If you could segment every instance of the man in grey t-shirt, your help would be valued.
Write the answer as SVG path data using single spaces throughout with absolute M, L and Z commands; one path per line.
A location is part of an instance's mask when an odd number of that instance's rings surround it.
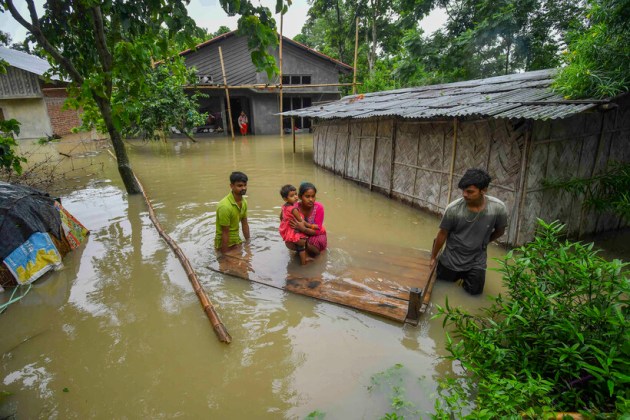
M 504 203 L 496 198 L 486 194 L 491 178 L 486 171 L 479 169 L 468 169 L 459 182 L 458 188 L 462 189 L 462 197 L 449 204 L 446 209 L 440 225 L 440 229 L 434 242 L 431 257 L 431 269 L 436 263 L 437 256 L 445 241 L 447 246 L 437 262 L 437 278 L 442 280 L 455 281 L 463 278 L 463 289 L 473 295 L 482 293 L 484 288 L 487 257 L 487 245 L 504 234 L 507 223 L 507 211 Z

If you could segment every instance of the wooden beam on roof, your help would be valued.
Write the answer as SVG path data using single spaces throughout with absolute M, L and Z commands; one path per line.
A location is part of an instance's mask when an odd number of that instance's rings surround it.
M 217 90 L 225 89 L 226 87 L 230 89 L 251 89 L 268 90 L 281 89 L 281 84 L 246 84 L 244 85 L 186 85 L 182 87 L 186 89 Z M 352 86 L 353 83 L 333 83 L 329 84 L 317 84 L 295 85 L 282 85 L 282 89 L 288 89 L 293 88 L 295 89 L 316 87 L 314 88 L 323 87 L 348 86 Z M 356 85 L 362 85 L 362 83 L 356 83 Z

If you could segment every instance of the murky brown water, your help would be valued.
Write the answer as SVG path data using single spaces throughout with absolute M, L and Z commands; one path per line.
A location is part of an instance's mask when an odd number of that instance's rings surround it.
M 432 411 L 437 379 L 452 367 L 442 359 L 444 336 L 440 320 L 430 320 L 434 306 L 418 327 L 404 326 L 346 308 L 215 273 L 207 268 L 213 243 L 215 205 L 229 190 L 228 174 L 239 169 L 249 174 L 248 203 L 254 250 L 277 237 L 278 213 L 282 202 L 278 192 L 280 185 L 310 180 L 318 187 L 318 200 L 325 205 L 330 250 L 314 266 L 361 253 L 386 253 L 393 245 L 428 250 L 437 231 L 438 219 L 360 187 L 312 164 L 312 138 L 307 135 L 297 137 L 297 154 L 292 153 L 291 138 L 264 137 L 200 139 L 198 143 L 175 139 L 167 144 L 131 143 L 131 163 L 153 202 L 162 226 L 186 253 L 233 339 L 229 346 L 218 341 L 179 262 L 152 225 L 141 196 L 127 197 L 110 154 L 86 151 L 72 161 L 94 173 L 89 181 L 79 175 L 67 182 L 71 188 L 61 196 L 65 207 L 92 231 L 87 243 L 64 259 L 65 268 L 36 282 L 28 296 L 0 316 L 0 390 L 12 393 L 0 407 L 0 417 L 16 413 L 17 418 L 136 418 L 140 417 L 225 418 L 303 418 L 317 409 L 329 419 L 374 419 L 391 410 L 388 389 L 367 390 L 373 375 L 401 363 L 407 398 L 423 416 Z M 447 294 L 450 303 L 473 309 L 488 303 L 487 296 L 501 291 L 499 274 L 489 271 L 485 295 L 472 298 L 455 285 L 438 283 L 433 291 L 433 303 L 443 304 Z M 283 267 L 298 263 L 285 254 L 276 261 L 257 262 Z M 489 257 L 499 257 L 505 251 L 493 245 Z M 74 145 L 55 146 L 78 152 Z

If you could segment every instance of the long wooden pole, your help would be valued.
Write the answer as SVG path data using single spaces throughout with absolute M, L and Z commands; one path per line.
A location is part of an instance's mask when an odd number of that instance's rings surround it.
M 354 70 L 352 88 L 353 86 L 353 95 L 356 94 L 356 83 L 357 67 L 358 45 L 358 27 L 359 19 L 357 16 L 355 24 L 355 41 L 354 62 Z
M 449 174 L 449 185 L 448 194 L 447 205 L 451 202 L 452 186 L 456 156 L 457 141 L 458 125 L 458 119 L 454 117 L 454 128 L 452 148 L 452 153 L 450 169 Z
M 279 111 L 281 115 L 279 116 L 280 120 L 280 134 L 281 140 L 284 136 L 283 125 L 283 115 L 281 114 L 283 111 L 283 84 L 282 80 L 283 70 L 282 72 L 283 64 L 283 54 L 282 56 L 283 48 L 283 37 L 282 33 L 283 29 L 283 13 L 281 13 L 280 20 L 280 27 L 279 50 L 279 107 Z
M 219 51 L 222 71 L 226 97 L 227 101 L 228 111 L 229 122 L 232 139 L 233 142 L 235 139 L 233 124 L 232 117 L 230 100 L 229 96 L 229 92 L 225 70 L 224 66 L 224 62 L 222 53 L 222 49 L 223 48 L 219 47 Z
M 296 143 L 295 130 L 294 117 L 291 117 L 291 125 L 293 144 L 293 152 L 295 155 L 296 151 Z
M 516 208 L 515 217 L 516 222 L 515 227 L 514 239 L 513 246 L 519 246 L 520 231 L 521 225 L 522 214 L 524 203 L 527 197 L 527 183 L 528 165 L 532 148 L 532 129 L 531 124 L 528 124 L 526 128 L 520 174 L 518 194 L 516 196 L 516 201 L 515 206 Z
M 148 207 L 149 216 L 161 236 L 175 253 L 186 273 L 200 302 L 202 307 L 214 329 L 215 332 L 220 341 L 224 342 L 229 344 L 232 340 L 230 335 L 220 318 L 214 307 L 201 286 L 197 276 L 189 261 L 181 249 L 177 244 L 162 228 L 157 218 L 153 207 L 141 183 L 135 174 L 133 174 Z

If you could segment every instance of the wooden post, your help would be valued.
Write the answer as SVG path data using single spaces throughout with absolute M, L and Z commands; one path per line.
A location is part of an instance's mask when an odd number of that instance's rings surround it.
M 451 202 L 452 188 L 452 183 L 453 179 L 455 162 L 456 158 L 457 139 L 458 125 L 458 119 L 454 117 L 454 131 L 453 135 L 452 154 L 450 169 L 449 174 L 449 179 L 448 194 L 447 205 Z
M 421 307 L 422 301 L 423 290 L 415 287 L 410 289 L 409 293 L 409 297 L 408 310 L 406 317 L 405 322 L 413 325 L 417 325 L 419 321 Z
M 372 191 L 373 187 L 374 174 L 375 170 L 376 155 L 377 149 L 378 130 L 379 128 L 379 121 L 377 118 L 376 127 L 374 138 L 373 153 L 372 167 L 370 180 L 369 187 L 370 191 Z
M 295 131 L 294 118 L 292 115 L 291 120 L 291 127 L 293 143 L 293 152 L 295 155 L 296 151 L 296 144 Z
M 357 16 L 355 24 L 355 43 L 354 60 L 354 64 L 353 81 L 352 85 L 353 89 L 353 95 L 357 94 L 356 93 L 356 80 L 357 66 L 358 44 L 358 27 L 359 19 Z
M 394 117 L 392 127 L 392 143 L 391 148 L 390 177 L 389 198 L 392 198 L 394 180 L 395 160 L 396 141 L 397 135 L 397 119 L 398 118 Z
M 282 82 L 283 74 L 282 68 L 283 66 L 282 52 L 283 50 L 283 34 L 282 36 L 283 28 L 283 13 L 281 13 L 280 22 L 280 28 L 279 51 L 279 112 L 282 113 L 283 111 L 283 80 Z M 284 136 L 283 127 L 283 115 L 280 115 L 280 134 L 281 140 Z M 293 125 L 293 116 L 291 119 Z M 295 152 L 295 146 L 294 148 L 294 154 Z
M 350 146 L 350 144 L 352 140 L 351 125 L 350 120 L 348 120 L 348 139 L 347 143 L 346 152 L 344 163 L 344 168 L 343 177 L 344 179 L 348 177 L 348 158 Z M 360 147 L 360 142 L 359 145 Z
M 230 129 L 233 142 L 235 140 L 233 124 L 232 117 L 230 100 L 229 96 L 229 92 L 225 70 L 224 66 L 224 62 L 222 53 L 222 49 L 223 48 L 219 47 L 219 51 L 222 71 L 223 78 L 228 109 L 228 113 Z
M 528 125 L 525 135 L 525 142 L 523 150 L 523 155 L 521 163 L 521 176 L 519 182 L 519 192 L 516 204 L 516 211 L 514 217 L 516 218 L 514 242 L 513 245 L 518 246 L 520 234 L 522 212 L 527 193 L 527 178 L 528 164 L 531 152 L 532 138 L 532 132 L 531 123 L 527 123 Z

